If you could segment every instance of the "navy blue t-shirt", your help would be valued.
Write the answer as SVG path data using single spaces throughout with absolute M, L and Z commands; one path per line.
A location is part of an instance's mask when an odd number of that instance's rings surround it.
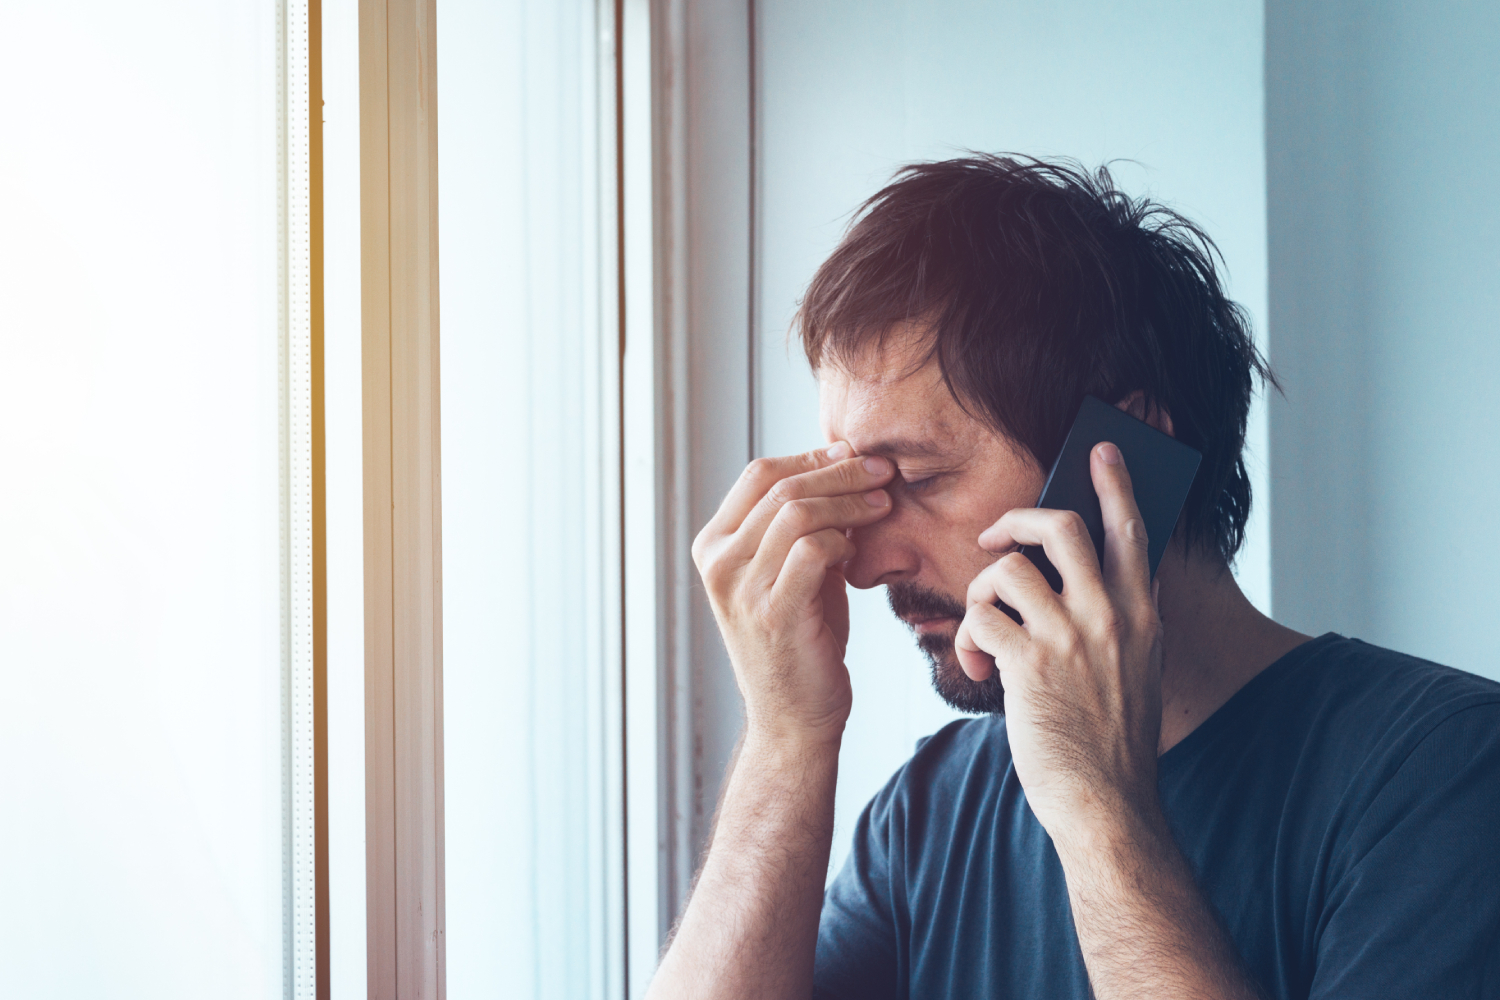
M 1161 801 L 1178 844 L 1260 988 L 1274 998 L 1500 998 L 1500 683 L 1329 633 L 1297 648 L 1259 674 L 1158 762 Z M 1030 809 L 1013 767 L 1003 717 L 955 721 L 924 742 L 859 817 L 848 862 L 826 893 L 819 931 L 815 996 L 822 998 L 983 998 L 1086 999 L 1091 995 L 1058 855 Z

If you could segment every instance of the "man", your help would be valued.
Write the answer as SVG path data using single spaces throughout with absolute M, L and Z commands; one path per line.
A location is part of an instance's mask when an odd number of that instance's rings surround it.
M 1153 997 L 1500 997 L 1500 684 L 1331 634 L 1311 639 L 1265 618 L 1242 596 L 1230 571 L 1250 507 L 1242 447 L 1255 378 L 1266 376 L 1240 309 L 1224 296 L 1209 240 L 1178 215 L 1115 191 L 1107 173 L 1018 158 L 978 157 L 909 167 L 871 200 L 810 284 L 798 329 L 819 382 L 826 449 L 751 464 L 693 547 L 745 700 L 746 720 L 703 869 L 653 985 L 652 997 Z M 850 709 L 845 586 L 886 586 L 893 610 L 914 629 L 944 699 L 980 717 L 952 724 L 924 742 L 860 817 L 848 863 L 825 893 L 839 740 Z M 1107 534 L 1098 554 L 1077 515 L 1032 507 L 1083 395 L 1094 394 L 1203 452 L 1199 475 L 1153 582 L 1128 468 L 1108 442 L 1090 455 Z M 1057 594 L 1016 548 L 1041 544 L 1065 581 Z M 1020 610 L 1024 627 L 1003 614 L 997 600 Z

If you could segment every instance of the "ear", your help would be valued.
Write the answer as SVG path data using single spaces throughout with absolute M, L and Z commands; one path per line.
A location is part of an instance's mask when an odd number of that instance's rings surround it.
M 1171 437 L 1175 437 L 1171 416 L 1167 411 L 1159 406 L 1148 406 L 1144 391 L 1134 390 L 1116 404 L 1118 408 Z

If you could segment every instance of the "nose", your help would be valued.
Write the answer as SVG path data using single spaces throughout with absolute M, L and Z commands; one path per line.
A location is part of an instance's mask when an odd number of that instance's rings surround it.
M 886 518 L 869 525 L 851 530 L 850 536 L 857 553 L 845 566 L 845 578 L 850 585 L 859 589 L 866 589 L 914 578 L 921 567 L 921 553 L 913 536 L 911 521 L 898 506 Z

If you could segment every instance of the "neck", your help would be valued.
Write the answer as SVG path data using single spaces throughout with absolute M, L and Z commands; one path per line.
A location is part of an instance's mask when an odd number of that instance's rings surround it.
M 1179 535 L 1164 554 L 1156 576 L 1159 582 L 1158 605 L 1163 623 L 1162 720 L 1159 750 L 1162 754 L 1186 737 L 1254 676 L 1310 637 L 1286 628 L 1261 613 L 1243 594 L 1229 569 L 1221 561 L 1185 552 Z

